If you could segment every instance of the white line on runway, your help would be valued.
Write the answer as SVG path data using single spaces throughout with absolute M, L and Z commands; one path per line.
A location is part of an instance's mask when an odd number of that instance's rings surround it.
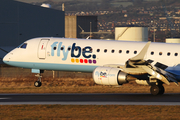
M 180 105 L 180 102 L 0 102 L 0 105 L 28 105 L 26 104 L 33 105 L 58 105 L 56 104 L 61 105 L 171 105 L 169 106 L 174 105 Z
M 10 98 L 0 98 L 0 100 L 7 99 L 12 99 Z

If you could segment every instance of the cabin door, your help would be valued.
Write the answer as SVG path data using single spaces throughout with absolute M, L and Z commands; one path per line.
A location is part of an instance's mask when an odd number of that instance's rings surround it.
M 46 51 L 47 45 L 49 41 L 49 39 L 42 39 L 39 44 L 38 51 L 38 55 L 39 59 L 45 59 L 46 57 Z

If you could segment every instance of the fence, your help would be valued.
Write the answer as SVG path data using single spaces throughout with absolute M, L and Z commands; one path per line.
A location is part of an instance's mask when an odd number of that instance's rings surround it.
M 6 78 L 11 77 L 11 78 L 14 77 L 30 77 L 34 75 L 34 74 L 31 73 L 31 69 L 27 69 L 14 67 L 2 67 L 1 65 L 0 70 L 0 77 L 6 77 L 4 78 L 8 77 Z M 92 73 L 86 73 L 76 72 L 72 72 L 56 71 L 47 71 L 45 70 L 43 74 L 42 73 L 43 77 L 61 78 L 68 78 L 66 77 L 73 78 L 90 78 L 92 77 Z

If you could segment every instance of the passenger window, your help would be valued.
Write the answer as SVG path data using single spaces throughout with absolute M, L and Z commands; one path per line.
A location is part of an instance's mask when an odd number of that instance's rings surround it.
M 126 53 L 129 54 L 129 50 L 127 50 Z
M 151 55 L 154 55 L 154 52 L 152 50 Z
M 134 51 L 134 54 L 137 54 L 137 51 Z
M 122 50 L 119 50 L 119 53 L 122 53 Z
M 167 56 L 170 56 L 170 52 L 169 53 L 168 51 Z
M 116 51 L 114 50 L 110 51 L 113 53 Z
M 72 50 L 70 49 L 72 48 L 68 47 L 68 51 Z
M 104 49 L 105 54 L 107 51 L 107 49 Z
M 27 45 L 27 43 L 25 43 L 19 48 L 23 48 L 26 49 Z
M 91 48 L 90 51 L 91 52 L 94 50 Z
M 52 48 L 55 50 L 56 50 L 56 47 Z
M 100 52 L 100 49 L 97 49 L 97 52 Z
M 79 49 L 76 47 L 75 50 L 76 51 Z
M 178 53 L 173 54 L 176 56 L 178 56 Z
M 162 52 L 159 52 L 159 55 L 162 55 Z
M 62 50 L 65 48 L 61 47 L 61 51 Z

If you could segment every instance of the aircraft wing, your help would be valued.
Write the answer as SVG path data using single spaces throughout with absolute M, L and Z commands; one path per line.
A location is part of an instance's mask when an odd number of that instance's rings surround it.
M 124 67 L 124 65 L 118 64 L 107 64 L 102 66 L 106 67 L 110 67 L 123 69 Z
M 179 86 L 178 83 L 178 82 L 172 73 L 171 73 L 160 68 L 156 67 L 156 70 L 160 72 L 161 73 L 166 76 L 169 81 L 173 82 L 178 86 Z
M 169 72 L 164 70 L 163 68 L 166 68 L 164 67 L 161 68 L 161 67 L 152 66 L 151 63 L 154 60 L 144 60 L 144 56 L 146 55 L 148 49 L 151 42 L 148 42 L 144 47 L 139 54 L 132 58 L 130 58 L 130 59 L 126 61 L 125 65 L 115 64 L 103 65 L 106 67 L 111 67 L 118 68 L 124 72 L 131 75 L 138 75 L 149 74 L 150 78 L 149 76 L 150 81 L 149 79 L 150 82 L 154 80 L 158 80 L 168 85 L 171 83 L 169 82 L 174 82 L 177 86 L 178 84 L 178 83 L 176 79 L 173 74 L 172 74 Z M 167 67 L 169 66 L 165 66 Z

